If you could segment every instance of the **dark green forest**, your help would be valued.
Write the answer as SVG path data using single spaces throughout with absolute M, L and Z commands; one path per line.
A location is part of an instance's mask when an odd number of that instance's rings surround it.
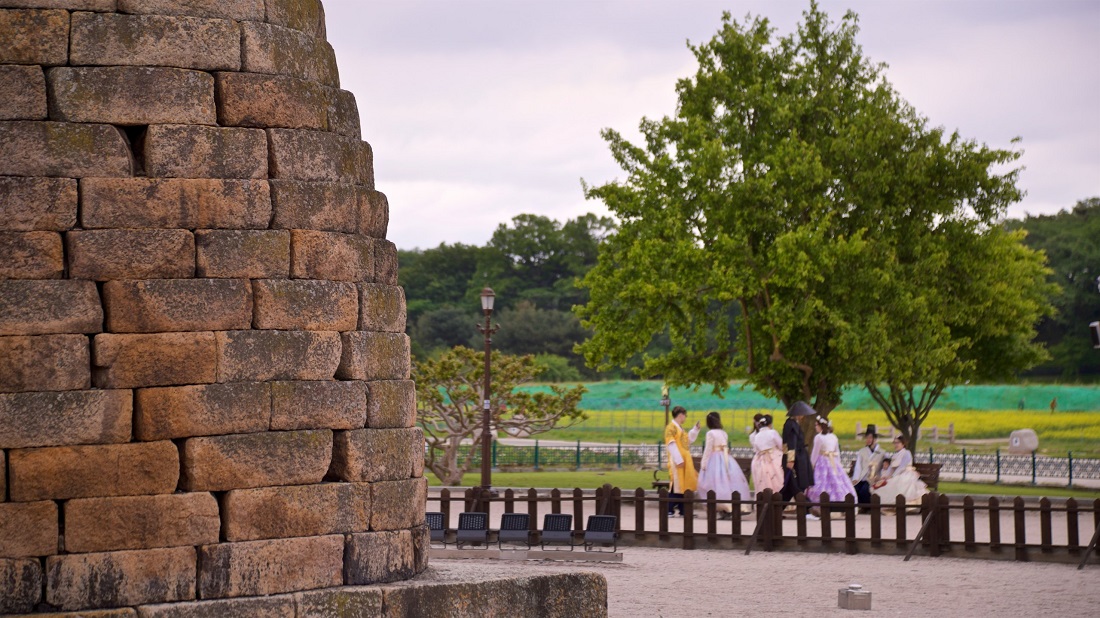
M 491 287 L 497 296 L 493 320 L 502 327 L 493 338 L 493 348 L 509 354 L 534 354 L 545 369 L 542 379 L 552 382 L 637 377 L 630 368 L 598 373 L 586 367 L 572 347 L 587 337 L 571 307 L 587 302 L 586 291 L 575 284 L 596 263 L 599 244 L 615 224 L 613 220 L 590 214 L 562 222 L 538 215 L 524 214 L 498 226 L 486 246 L 443 243 L 434 248 L 399 251 L 399 282 L 405 289 L 408 311 L 407 333 L 411 336 L 413 356 L 422 359 L 459 344 L 481 349 L 484 337 L 475 328 L 481 318 L 479 295 L 483 287 Z M 1024 374 L 1023 378 L 1094 381 L 1100 377 L 1100 351 L 1092 348 L 1087 324 L 1100 319 L 1100 198 L 1089 198 L 1060 213 L 1006 220 L 1006 228 L 1027 230 L 1026 245 L 1045 252 L 1052 279 L 1061 289 L 1053 301 L 1058 313 L 1039 324 L 1038 337 L 1052 358 Z

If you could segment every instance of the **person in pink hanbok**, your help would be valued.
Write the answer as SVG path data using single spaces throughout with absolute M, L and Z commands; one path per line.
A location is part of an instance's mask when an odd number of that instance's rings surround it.
M 783 450 L 783 442 L 781 436 L 773 427 L 773 416 L 765 413 L 757 422 L 757 429 L 750 438 L 750 442 L 754 450 L 754 454 L 751 469 L 754 490 L 757 494 L 767 489 L 771 489 L 776 493 L 780 492 L 784 483 L 784 473 L 782 464 Z
M 814 472 L 814 484 L 805 492 L 811 502 L 819 504 L 822 492 L 828 492 L 829 502 L 843 502 L 849 493 L 854 499 L 857 494 L 852 482 L 841 464 L 839 441 L 832 429 L 831 421 L 819 415 L 815 420 L 816 434 L 811 455 Z
M 712 411 L 706 417 L 707 432 L 705 438 L 705 445 L 701 463 L 701 469 L 698 479 L 698 497 L 702 500 L 706 499 L 708 491 L 714 491 L 717 500 L 730 500 L 733 493 L 737 492 L 741 500 L 751 500 L 751 495 L 746 477 L 734 457 L 730 456 L 728 448 L 729 440 L 727 433 L 723 429 L 719 413 Z M 717 504 L 717 510 L 723 514 L 723 518 L 728 517 L 732 510 L 731 504 Z

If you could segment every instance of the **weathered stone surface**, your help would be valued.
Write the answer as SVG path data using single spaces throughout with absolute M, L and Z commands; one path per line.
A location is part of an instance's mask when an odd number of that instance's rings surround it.
M 103 293 L 107 331 L 115 333 L 153 333 L 158 332 L 224 330 L 248 328 L 251 324 L 253 308 L 250 282 L 246 279 L 156 279 L 140 281 L 107 281 L 103 287 Z
M 216 73 L 216 95 L 219 123 L 224 126 L 266 127 L 324 130 L 328 128 L 328 89 L 314 82 L 285 76 L 255 73 Z
M 374 244 L 376 240 L 362 235 L 306 230 L 291 230 L 291 277 L 305 279 L 322 279 L 334 281 L 372 281 L 374 277 Z
M 4 228 L 9 231 L 65 231 L 75 227 L 77 219 L 77 180 L 62 178 L 0 177 L 0 221 L 4 221 Z
M 415 527 L 410 531 L 413 543 L 414 561 L 413 571 L 418 574 L 426 570 L 429 564 L 430 548 L 430 532 L 426 524 Z
M 301 31 L 311 36 L 325 38 L 325 17 L 321 0 L 266 0 L 266 21 L 269 23 Z
M 0 120 L 41 120 L 47 118 L 45 78 L 42 69 L 38 66 L 0 65 Z
M 271 155 L 271 178 L 306 181 L 320 181 L 354 183 L 374 189 L 373 153 L 369 144 L 355 138 L 327 132 L 276 128 L 267 130 Z
M 271 413 L 271 385 L 267 383 L 231 383 L 138 389 L 134 398 L 134 433 L 138 440 L 172 439 L 199 436 L 262 432 L 269 428 Z
M 31 612 L 35 606 L 40 602 L 44 579 L 40 564 L 37 559 L 0 559 L 0 592 L 0 613 L 10 613 Z
M 183 469 L 182 488 L 189 491 L 221 491 L 259 487 L 319 483 L 323 479 L 331 458 L 332 444 L 332 432 L 327 430 L 276 432 L 190 438 L 185 441 L 182 449 Z
M 255 301 L 255 313 L 252 327 L 259 329 L 341 331 L 355 330 L 358 321 L 358 293 L 355 284 L 335 281 L 274 279 L 253 281 L 252 285 Z M 235 328 L 248 328 L 246 324 Z
M 389 214 L 388 198 L 382 193 L 371 189 L 365 189 L 359 193 L 359 219 L 358 232 L 375 238 L 385 238 L 388 232 Z
M 246 598 L 196 601 L 183 604 L 178 603 L 145 605 L 138 608 L 139 618 L 221 618 L 225 617 L 242 618 L 295 618 L 304 614 L 296 614 L 296 606 L 294 597 L 290 595 L 279 595 L 264 597 L 250 597 Z M 359 614 L 345 614 L 345 616 L 359 616 Z
M 381 239 L 377 239 L 374 244 L 375 248 L 374 263 L 375 268 L 374 275 L 374 281 L 381 284 L 392 285 L 398 285 L 398 252 L 395 244 L 389 240 Z
M 419 428 L 373 429 L 335 431 L 332 460 L 329 475 L 341 480 L 355 482 L 369 482 L 399 480 L 421 476 L 423 468 L 424 446 L 423 436 Z
M 85 228 L 211 228 L 266 229 L 271 217 L 271 202 L 268 182 L 261 180 L 113 178 L 89 178 L 81 180 L 81 225 Z
M 403 288 L 399 286 L 371 283 L 359 283 L 359 304 L 360 312 L 358 330 L 403 333 L 406 328 L 406 302 Z
M 21 8 L 64 9 L 86 11 L 114 11 L 116 7 L 115 0 L 0 0 L 0 7 Z
M 90 386 L 90 372 L 88 340 L 84 335 L 61 335 L 13 336 L 0 337 L 0 387 L 0 393 L 13 393 L 29 391 L 63 391 L 85 389 Z
M 70 277 L 74 279 L 90 279 L 98 281 L 121 279 L 171 279 L 193 277 L 195 272 L 195 242 L 193 234 L 189 230 L 175 229 L 113 229 L 109 230 L 76 230 L 65 233 Z
M 226 541 L 239 541 L 324 535 L 367 531 L 369 527 L 371 507 L 371 492 L 369 484 L 353 483 L 325 483 L 327 484 L 236 490 L 227 492 L 222 502 L 223 534 Z
M 0 282 L 0 335 L 28 335 L 78 333 L 97 333 L 102 331 L 103 315 L 99 300 L 99 295 L 94 282 L 73 280 L 9 280 Z
M 269 279 L 289 277 L 291 257 L 291 232 L 287 230 L 199 230 L 195 233 L 197 249 L 196 275 L 200 277 Z
M 240 66 L 240 33 L 238 25 L 229 20 L 174 16 L 82 13 L 73 13 L 71 24 L 70 65 L 124 65 L 176 67 L 203 70 L 238 70 Z
M 383 616 L 383 591 L 377 587 L 353 587 L 345 586 L 341 588 L 300 592 L 294 595 L 299 618 L 334 618 Z
M 4 469 L 4 474 L 0 475 L 0 503 L 7 501 L 7 471 L 6 452 L 0 449 L 0 469 Z
M 409 337 L 403 333 L 387 333 L 354 331 L 341 334 L 342 342 L 342 357 L 335 376 L 339 379 L 360 380 L 408 380 L 411 370 Z
M 191 600 L 195 599 L 196 552 L 194 547 L 171 548 L 52 556 L 47 559 L 46 602 L 66 610 L 128 606 L 141 604 Z
M 0 49 L 0 64 L 62 65 L 67 62 L 69 23 L 69 13 L 61 10 L 17 10 L 0 10 L 0 32 L 4 33 L 5 43 Z
M 276 431 L 320 428 L 337 429 L 350 429 L 364 427 L 366 422 L 367 400 L 365 383 L 352 381 L 294 381 L 271 383 L 271 429 Z
M 331 380 L 340 362 L 341 350 L 340 333 L 324 331 L 241 331 L 216 332 L 218 353 L 218 382 L 286 380 Z
M 265 12 L 264 0 L 236 0 L 232 2 L 221 0 L 188 0 L 184 3 L 177 0 L 118 0 L 118 12 L 138 14 L 147 13 L 159 15 L 181 15 L 236 20 L 263 21 Z
M 58 508 L 55 502 L 47 500 L 32 502 L 14 502 L 0 503 L 0 558 L 20 558 L 46 556 L 58 553 Z
M 334 51 L 327 42 L 299 31 L 270 24 L 243 22 L 242 26 L 242 70 L 246 72 L 284 75 L 321 83 L 328 86 L 339 87 L 339 78 Z
M 0 448 L 20 448 L 67 445 L 117 443 L 129 442 L 131 436 L 132 394 L 130 390 L 86 390 L 80 391 L 18 393 L 0 395 Z
M 47 176 L 76 178 L 88 176 L 117 177 L 131 176 L 134 167 L 128 143 L 120 131 L 112 125 L 64 123 L 35 121 L 1 121 L 0 126 L 0 175 L 15 176 Z
M 449 616 L 454 618 L 480 616 L 538 616 L 542 618 L 570 618 L 578 616 L 589 618 L 603 618 L 607 616 L 607 583 L 603 575 L 593 572 L 575 572 L 547 575 L 521 576 L 498 579 L 479 578 L 470 582 L 421 583 L 388 587 L 384 588 L 384 606 L 388 616 Z
M 415 383 L 410 380 L 381 380 L 368 382 L 367 428 L 399 428 L 414 427 L 416 418 L 416 402 Z
M 335 89 L 328 89 L 327 118 L 327 130 L 357 139 L 361 139 L 361 127 L 360 118 L 355 98 L 350 91 Z
M 66 502 L 64 507 L 65 535 L 65 552 L 78 553 L 202 545 L 218 542 L 221 523 L 217 501 L 211 493 L 180 493 L 163 495 L 75 499 Z
M 371 530 L 376 531 L 384 530 L 407 529 L 424 524 L 424 507 L 427 489 L 427 480 L 422 478 L 394 481 L 384 481 L 371 484 L 372 490 L 372 503 Z
M 200 547 L 199 596 L 204 599 L 275 594 L 285 592 L 338 586 L 342 584 L 342 570 L 344 547 L 343 535 L 327 536 L 225 543 Z
M 9 279 L 54 279 L 62 277 L 64 270 L 64 255 L 61 242 L 61 236 L 58 232 L 44 231 L 30 232 L 0 232 L 0 280 Z
M 182 122 L 197 124 L 215 124 L 216 116 L 213 94 L 214 80 L 209 74 L 185 69 L 149 67 L 54 67 L 47 72 L 47 83 L 49 95 L 49 112 L 52 120 L 72 122 L 97 122 L 121 125 L 144 125 L 157 123 Z
M 127 388 L 211 383 L 216 381 L 218 368 L 218 351 L 214 332 L 183 332 L 179 333 L 137 334 L 96 334 L 93 344 L 93 378 L 97 388 Z
M 73 498 L 173 493 L 176 488 L 180 471 L 178 450 L 171 441 L 81 446 L 66 446 L 11 450 L 8 455 L 9 493 L 12 501 L 61 500 Z
M 139 613 L 133 608 L 116 608 L 114 609 L 101 609 L 81 610 L 69 612 L 53 612 L 42 614 L 34 614 L 34 618 L 137 618 Z
M 370 532 L 349 535 L 347 543 L 347 557 L 345 562 L 344 575 L 346 583 L 352 585 L 363 585 L 389 582 L 411 578 L 415 573 L 415 560 L 412 536 L 409 530 Z
M 272 228 L 299 229 L 353 233 L 358 231 L 359 186 L 342 183 L 289 181 L 285 180 L 272 180 L 271 185 L 271 196 L 273 211 Z
M 155 177 L 210 178 L 266 178 L 268 174 L 267 140 L 263 130 L 257 129 L 212 127 L 188 125 L 155 125 L 149 127 L 144 140 L 144 165 L 147 176 Z

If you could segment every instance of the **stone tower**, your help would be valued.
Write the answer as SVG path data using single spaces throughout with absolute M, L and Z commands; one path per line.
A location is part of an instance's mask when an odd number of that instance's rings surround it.
M 363 141 L 353 94 L 341 90 L 319 0 L 0 0 L 0 613 L 125 607 L 269 595 L 294 599 L 302 616 L 302 591 L 407 579 L 427 567 L 422 434 L 416 429 L 403 291 L 396 285 L 397 248 L 386 240 L 387 198 L 375 189 L 371 146 Z

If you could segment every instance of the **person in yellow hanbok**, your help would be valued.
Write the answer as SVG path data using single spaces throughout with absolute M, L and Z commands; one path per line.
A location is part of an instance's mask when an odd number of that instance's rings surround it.
M 671 488 L 668 511 L 670 516 L 678 509 L 681 516 L 684 516 L 683 495 L 686 490 L 697 491 L 698 477 L 690 451 L 690 444 L 697 439 L 700 429 L 700 422 L 696 423 L 693 428 L 687 431 L 683 430 L 683 424 L 686 420 L 687 412 L 682 406 L 676 406 L 672 411 L 672 418 L 664 433 L 664 443 L 667 447 Z

